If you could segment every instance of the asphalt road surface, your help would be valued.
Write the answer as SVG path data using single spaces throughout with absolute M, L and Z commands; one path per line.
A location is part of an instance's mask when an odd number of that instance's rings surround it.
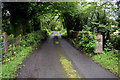
M 116 76 L 107 70 L 103 68 L 99 65 L 94 62 L 88 57 L 83 54 L 70 45 L 67 41 L 63 39 L 59 39 L 60 43 L 59 45 L 56 45 L 54 42 L 53 38 L 55 33 L 54 33 L 46 41 L 40 45 L 39 45 L 37 49 L 33 51 L 29 57 L 23 61 L 23 63 L 25 66 L 21 68 L 18 72 L 18 74 L 17 78 L 67 78 L 66 74 L 61 64 L 59 59 L 60 57 L 59 55 L 61 54 L 65 56 L 67 59 L 71 61 L 74 68 L 77 71 L 81 78 L 117 78 Z M 58 35 L 60 35 L 59 31 L 58 33 L 57 31 Z

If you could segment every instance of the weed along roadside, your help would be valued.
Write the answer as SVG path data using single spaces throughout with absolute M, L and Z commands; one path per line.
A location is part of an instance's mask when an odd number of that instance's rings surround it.
M 4 57 L 2 65 L 2 78 L 9 78 L 7 79 L 16 77 L 16 73 L 19 68 L 20 68 L 22 63 L 24 59 L 28 57 L 32 51 L 33 49 L 34 51 L 35 47 L 37 47 L 39 44 L 40 42 L 41 44 L 42 40 L 45 40 L 47 36 L 45 35 L 47 34 L 41 34 L 41 32 L 44 33 L 44 31 L 39 31 L 31 33 L 30 33 L 27 35 L 25 39 L 21 39 L 20 44 L 19 46 L 13 47 L 10 45 L 9 44 L 8 52 L 6 56 L 7 57 Z M 13 54 L 14 53 L 16 54 Z
M 73 67 L 72 63 L 68 60 L 65 58 L 65 56 L 60 53 L 59 55 L 60 59 L 60 62 L 65 72 L 66 72 L 67 78 L 80 78 L 80 77 L 77 72 Z M 59 46 L 60 42 L 57 35 L 54 37 L 54 42 L 57 46 L 58 44 Z
M 66 73 L 68 78 L 81 78 L 78 74 L 76 70 L 73 68 L 72 63 L 68 60 L 62 55 L 60 55 L 60 61 L 62 66 Z

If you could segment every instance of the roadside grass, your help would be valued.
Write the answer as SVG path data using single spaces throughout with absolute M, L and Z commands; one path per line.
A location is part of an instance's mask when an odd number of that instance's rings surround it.
M 80 78 L 80 77 L 77 73 L 77 72 L 72 66 L 71 62 L 67 60 L 64 56 L 61 55 L 60 60 L 61 63 L 66 73 L 68 78 Z
M 16 75 L 16 71 L 20 68 L 20 64 L 21 65 L 23 60 L 30 54 L 31 51 L 32 53 L 33 48 L 31 47 L 25 47 L 27 48 L 22 48 L 22 51 L 20 51 L 17 53 L 16 54 L 14 57 L 8 58 L 7 57 L 7 62 L 4 64 L 2 64 L 2 78 L 14 78 Z
M 98 63 L 103 67 L 109 70 L 114 73 L 114 74 L 119 76 L 120 78 L 120 72 L 119 71 L 120 67 L 119 69 L 120 65 L 119 66 L 120 62 L 120 61 L 117 56 L 119 55 L 113 53 L 113 51 L 109 51 L 111 52 L 104 52 L 100 54 L 95 55 L 91 58 L 97 63 Z M 119 62 L 118 63 L 118 61 L 119 61 Z
M 2 74 L 2 79 L 3 78 L 11 79 L 9 78 L 15 78 L 17 75 L 16 71 L 20 68 L 22 63 L 24 59 L 28 57 L 32 51 L 32 50 L 36 49 L 34 48 L 38 46 L 36 45 L 40 45 L 39 44 L 42 40 L 46 39 L 47 36 L 44 34 L 40 34 L 45 32 L 40 31 L 36 31 L 38 32 L 29 33 L 25 39 L 26 40 L 22 39 L 20 42 L 20 45 L 19 45 L 15 47 L 11 47 L 13 46 L 9 45 L 8 52 L 6 55 L 7 56 L 3 56 L 4 58 L 2 60 L 2 73 L 1 72 L 0 74 Z

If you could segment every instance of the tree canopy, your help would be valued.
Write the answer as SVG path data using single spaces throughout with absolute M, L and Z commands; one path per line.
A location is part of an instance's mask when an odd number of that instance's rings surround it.
M 108 34 L 107 33 L 116 31 L 119 27 L 111 27 L 113 26 L 117 26 L 119 21 L 120 20 L 116 17 L 118 16 L 117 11 L 119 7 L 120 6 L 116 7 L 113 6 L 116 5 L 109 1 L 105 1 L 103 2 L 64 2 L 27 2 L 21 3 L 17 2 L 11 3 L 13 2 L 4 2 L 3 5 L 2 14 L 3 20 L 2 28 L 3 26 L 3 31 L 5 31 L 9 34 L 13 33 L 16 37 L 17 36 L 20 34 L 24 35 L 33 31 L 39 30 L 43 27 L 47 27 L 47 29 L 52 29 L 52 25 L 54 27 L 59 23 L 61 24 L 59 25 L 64 25 L 64 26 L 67 30 L 68 36 L 70 32 L 70 30 L 79 31 L 81 31 L 85 29 L 95 32 L 101 33 L 104 35 Z M 116 2 L 117 6 L 119 2 Z M 58 22 L 58 23 L 56 22 L 57 20 Z M 112 15 L 111 13 L 112 11 Z

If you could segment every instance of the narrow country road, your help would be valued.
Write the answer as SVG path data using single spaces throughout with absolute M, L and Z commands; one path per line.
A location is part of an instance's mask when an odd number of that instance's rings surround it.
M 60 60 L 60 54 L 64 55 L 69 61 L 71 61 L 73 66 L 76 70 L 82 79 L 83 78 L 117 78 L 117 77 L 107 70 L 106 70 L 97 64 L 93 62 L 90 58 L 86 56 L 74 48 L 65 40 L 60 38 L 59 40 L 61 44 L 57 45 L 54 43 L 53 37 L 55 33 L 48 38 L 46 42 L 42 43 L 37 49 L 32 52 L 32 53 L 28 58 L 23 61 L 23 63 L 25 66 L 21 68 L 18 72 L 18 74 L 17 78 L 67 78 L 66 74 L 61 64 L 59 58 Z M 59 33 L 60 32 L 57 32 L 60 37 Z

